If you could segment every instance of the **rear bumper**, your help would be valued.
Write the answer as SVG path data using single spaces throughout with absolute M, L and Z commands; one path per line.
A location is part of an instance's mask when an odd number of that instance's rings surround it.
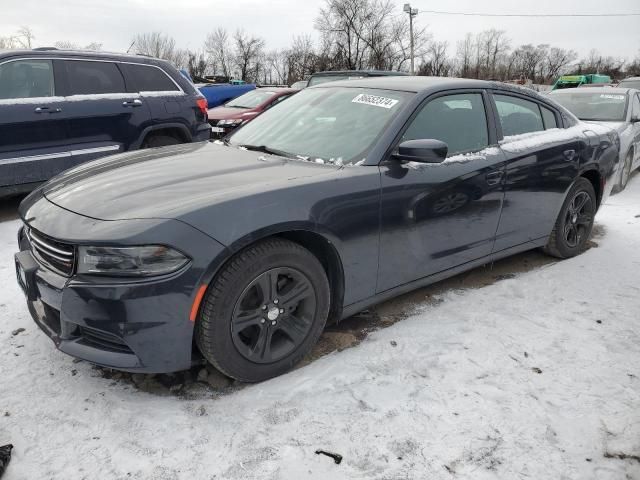
M 25 294 L 29 311 L 34 321 L 60 351 L 95 364 L 120 370 L 149 373 L 165 373 L 191 368 L 192 362 L 194 325 L 189 318 L 191 307 L 208 263 L 223 250 L 222 246 L 203 234 L 180 222 L 169 221 L 167 228 L 180 238 L 194 243 L 189 250 L 183 249 L 192 259 L 184 268 L 170 275 L 141 280 L 124 280 L 73 275 L 68 278 L 47 267 L 32 252 L 28 238 L 20 232 L 19 237 L 20 252 L 15 255 L 17 279 Z M 72 223 L 61 222 L 70 232 L 74 230 L 73 217 L 85 218 L 64 210 L 60 213 Z M 30 225 L 39 225 L 37 209 L 31 209 Z M 38 202 L 48 202 L 48 209 L 57 208 L 43 198 Z M 101 230 L 93 221 L 95 229 Z

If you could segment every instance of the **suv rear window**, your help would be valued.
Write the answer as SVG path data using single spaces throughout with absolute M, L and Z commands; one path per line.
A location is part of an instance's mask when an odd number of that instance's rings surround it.
M 70 61 L 66 60 L 64 63 L 66 68 L 70 91 L 70 95 L 95 94 L 120 93 L 125 93 L 126 90 L 123 77 L 115 63 L 98 61 Z
M 127 77 L 127 82 L 130 83 L 128 90 L 138 92 L 150 92 L 179 91 L 179 89 L 173 81 L 161 69 L 151 66 L 132 64 L 120 64 Z
M 11 99 L 45 97 L 49 97 L 54 95 L 54 79 L 52 63 L 50 60 L 25 60 L 11 61 L 0 65 L 0 99 Z

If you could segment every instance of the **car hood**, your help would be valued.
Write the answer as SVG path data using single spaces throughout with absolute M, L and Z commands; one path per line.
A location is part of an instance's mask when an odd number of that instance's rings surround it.
M 334 173 L 339 167 L 283 158 L 207 142 L 187 144 L 156 149 L 143 150 L 117 155 L 82 165 L 57 176 L 43 187 L 43 194 L 50 202 L 75 213 L 101 220 L 119 220 L 141 218 L 172 218 L 176 219 L 215 204 L 308 182 L 316 177 Z
M 241 108 L 225 107 L 216 107 L 208 111 L 208 118 L 211 120 L 216 120 L 238 118 L 241 114 L 253 111 L 252 109 Z

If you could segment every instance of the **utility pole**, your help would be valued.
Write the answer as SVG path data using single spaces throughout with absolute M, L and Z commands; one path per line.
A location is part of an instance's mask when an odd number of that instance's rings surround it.
M 415 74 L 414 67 L 414 46 L 413 23 L 413 19 L 418 13 L 418 9 L 413 9 L 409 3 L 405 3 L 403 9 L 404 12 L 409 14 L 410 24 L 410 53 L 411 59 L 410 74 L 413 75 Z

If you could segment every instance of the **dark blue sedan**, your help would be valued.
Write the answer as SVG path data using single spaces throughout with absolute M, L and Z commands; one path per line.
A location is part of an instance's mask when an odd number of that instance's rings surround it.
M 241 381 L 260 381 L 286 372 L 311 350 L 327 322 L 336 322 L 385 299 L 516 253 L 541 247 L 551 255 L 565 259 L 583 252 L 598 209 L 610 191 L 620 146 L 616 133 L 602 126 L 585 124 L 548 98 L 527 90 L 485 81 L 407 77 L 342 81 L 306 89 L 267 111 L 223 142 L 185 145 L 116 156 L 70 170 L 30 195 L 19 208 L 24 225 L 19 234 L 20 253 L 16 254 L 16 271 L 33 318 L 63 352 L 111 368 L 144 372 L 169 372 L 188 368 L 197 353 L 224 373 Z

